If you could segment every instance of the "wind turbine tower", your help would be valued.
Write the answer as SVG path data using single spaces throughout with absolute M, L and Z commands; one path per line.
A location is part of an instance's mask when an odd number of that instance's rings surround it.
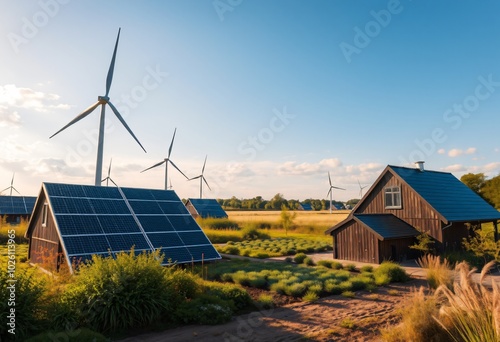
M 330 213 L 332 213 L 332 197 L 333 189 L 345 190 L 345 189 L 338 187 L 332 185 L 331 177 L 330 176 L 330 172 L 328 172 L 329 186 L 330 184 L 329 190 L 327 194 L 327 197 L 329 194 L 330 202 L 330 209 L 329 207 Z
M 192 178 L 188 180 L 200 179 L 200 199 L 202 199 L 203 183 L 204 182 L 210 190 L 212 190 L 211 189 L 207 181 L 204 176 L 204 172 L 206 164 L 207 156 L 206 156 L 202 169 L 202 171 L 200 175 Z

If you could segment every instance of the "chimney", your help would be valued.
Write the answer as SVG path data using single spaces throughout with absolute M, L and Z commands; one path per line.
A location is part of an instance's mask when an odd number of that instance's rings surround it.
M 420 172 L 424 172 L 424 165 L 425 161 L 419 161 L 415 162 L 415 163 L 418 168 Z

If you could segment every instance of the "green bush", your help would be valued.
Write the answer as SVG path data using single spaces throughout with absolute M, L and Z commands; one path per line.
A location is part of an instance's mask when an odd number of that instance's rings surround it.
M 393 262 L 389 261 L 384 261 L 374 272 L 375 278 L 385 275 L 389 278 L 389 282 L 404 282 L 408 281 L 410 277 L 408 275 L 404 269 L 399 265 Z
M 110 340 L 99 333 L 86 328 L 82 328 L 80 329 L 72 330 L 54 331 L 50 331 L 42 333 L 31 338 L 25 340 L 25 342 L 52 342 L 56 341 L 79 342 L 85 342 L 89 341 L 96 342 L 106 342 Z
M 366 266 L 362 266 L 360 269 L 361 272 L 373 272 L 373 266 L 369 265 L 364 265 Z
M 258 228 L 251 226 L 247 226 L 249 227 L 245 227 L 242 231 L 242 236 L 243 240 L 249 240 L 266 239 L 270 239 L 270 236 L 267 234 L 259 231 Z
M 0 288 L 0 311 L 2 319 L 2 323 L 0 326 L 0 340 L 8 340 L 12 335 L 7 331 L 12 328 L 7 325 L 10 319 L 8 317 L 11 313 L 10 309 L 15 308 L 15 336 L 17 340 L 21 340 L 25 337 L 41 328 L 41 315 L 43 315 L 43 298 L 45 291 L 45 286 L 43 282 L 39 281 L 34 269 L 28 269 L 17 266 L 15 274 L 15 283 L 11 282 L 12 278 L 10 278 L 6 270 L 6 265 L 2 264 L 0 271 L 0 281 L 2 285 Z M 10 285 L 15 291 L 15 301 L 13 302 L 8 300 L 11 294 Z M 15 303 L 15 306 L 9 306 L 9 303 Z
M 307 259 L 307 255 L 303 253 L 299 253 L 294 256 L 294 261 L 298 264 L 302 264 L 304 261 L 306 257 Z
M 229 245 L 227 246 L 225 246 L 222 250 L 223 253 L 234 255 L 239 255 L 240 252 L 238 247 Z
M 221 324 L 227 322 L 231 319 L 233 314 L 230 303 L 222 299 L 212 296 L 202 295 L 192 300 L 182 303 L 175 312 L 176 317 L 178 321 L 187 324 L 211 324 L 209 325 Z
M 333 261 L 331 260 L 319 260 L 317 263 L 318 266 L 322 266 L 330 269 L 333 268 Z
M 236 285 L 205 281 L 202 286 L 204 294 L 209 296 L 213 296 L 232 303 L 236 310 L 241 310 L 251 306 L 252 300 L 250 296 L 246 290 Z
M 257 302 L 257 306 L 262 309 L 270 309 L 274 307 L 274 303 L 273 296 L 271 295 L 266 294 L 262 294 L 258 297 Z
M 352 291 L 343 291 L 341 295 L 346 298 L 353 298 L 355 297 L 355 293 Z
M 308 257 L 306 257 L 303 261 L 304 264 L 308 266 L 314 266 L 315 264 L 315 263 L 312 258 Z
M 191 299 L 196 297 L 202 290 L 200 284 L 200 277 L 191 273 L 185 269 L 175 268 L 177 267 L 173 267 L 165 270 L 165 277 L 168 289 L 174 293 L 174 295 L 172 298 L 176 304 L 183 302 L 187 299 Z
M 182 275 L 182 281 L 170 283 L 165 275 L 165 268 L 161 266 L 161 258 L 158 252 L 138 255 L 133 250 L 128 253 L 118 253 L 115 259 L 110 257 L 104 258 L 93 256 L 91 263 L 81 265 L 78 274 L 74 276 L 74 282 L 69 284 L 61 300 L 71 306 L 75 315 L 79 315 L 83 324 L 102 332 L 113 332 L 121 329 L 134 328 L 145 326 L 161 318 L 168 317 L 169 313 L 173 311 L 173 305 L 179 296 L 189 296 L 192 289 L 181 289 L 179 285 L 174 291 L 175 284 L 189 284 L 191 280 L 185 281 L 189 276 Z M 181 291 L 180 295 L 175 291 Z
M 319 298 L 318 294 L 312 291 L 308 291 L 302 298 L 303 301 L 308 302 L 314 302 L 318 300 Z
M 349 271 L 352 272 L 356 271 L 356 265 L 354 264 L 346 264 L 344 268 Z
M 285 288 L 285 292 L 286 294 L 297 298 L 303 296 L 306 291 L 307 291 L 307 287 L 302 283 L 294 283 L 290 285 L 289 285 Z

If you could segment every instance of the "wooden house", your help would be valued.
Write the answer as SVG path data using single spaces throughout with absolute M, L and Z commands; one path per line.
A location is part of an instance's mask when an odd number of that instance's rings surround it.
M 476 224 L 492 222 L 497 236 L 497 224 L 500 219 L 500 212 L 491 206 L 478 195 L 450 173 L 424 170 L 423 163 L 417 168 L 387 166 L 369 190 L 353 209 L 346 219 L 325 232 L 333 236 L 333 258 L 372 263 L 380 263 L 385 260 L 398 261 L 416 256 L 410 246 L 416 242 L 415 237 L 422 232 L 428 233 L 435 241 L 434 247 L 440 251 L 460 248 L 464 237 L 469 235 L 467 223 Z
M 227 218 L 228 216 L 219 203 L 214 199 L 195 199 L 191 198 L 187 200 L 185 205 L 188 211 L 189 211 L 195 220 L 199 217 L 204 218 Z
M 28 257 L 31 263 L 36 264 L 50 270 L 58 270 L 64 263 L 72 272 L 75 265 L 91 259 L 93 255 L 114 257 L 119 252 L 128 252 L 133 248 L 136 253 L 149 252 L 159 250 L 164 256 L 163 264 L 187 263 L 220 259 L 219 254 L 174 191 L 130 188 L 107 187 L 65 184 L 43 183 L 26 233 L 29 243 Z

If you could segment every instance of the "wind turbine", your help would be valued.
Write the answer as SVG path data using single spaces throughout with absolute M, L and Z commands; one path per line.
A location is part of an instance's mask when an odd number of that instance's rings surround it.
M 15 173 L 14 173 L 12 178 L 10 186 L 1 191 L 0 192 L 0 193 L 5 191 L 6 190 L 10 189 L 10 193 L 9 196 L 12 196 L 12 190 L 13 190 L 19 194 L 20 196 L 20 194 L 14 186 L 13 188 L 13 184 Z
M 330 172 L 328 172 L 329 186 L 330 184 L 329 192 L 328 190 L 327 197 L 329 194 L 330 198 L 330 213 L 332 213 L 332 197 L 333 189 L 346 190 L 344 189 L 339 187 L 333 186 L 331 181 Z
M 96 168 L 95 181 L 95 186 L 100 186 L 102 177 L 103 150 L 104 140 L 105 118 L 105 111 L 106 105 L 108 105 L 122 124 L 146 153 L 146 151 L 142 145 L 127 124 L 114 105 L 110 102 L 109 93 L 113 77 L 116 56 L 119 39 L 121 29 L 120 27 L 117 37 L 111 62 L 106 79 L 106 92 L 104 96 L 98 96 L 98 101 L 79 114 L 65 126 L 50 137 L 51 138 L 75 123 L 83 119 L 95 110 L 99 106 L 101 106 L 100 124 L 99 127 L 98 144 Z
M 166 158 L 162 161 L 148 168 L 141 171 L 141 173 L 156 167 L 161 166 L 164 162 L 165 164 L 165 190 L 168 190 L 168 165 L 169 163 L 182 174 L 185 178 L 189 180 L 189 179 L 175 164 L 170 158 L 170 157 L 172 150 L 173 144 L 175 137 L 176 132 L 176 128 L 175 127 L 173 137 L 169 148 L 167 158 Z
M 101 183 L 105 181 L 106 181 L 106 186 L 110 185 L 109 184 L 109 181 L 111 181 L 114 185 L 118 187 L 118 185 L 114 182 L 110 176 L 112 161 L 112 159 L 111 158 L 108 170 L 107 177 L 101 180 Z
M 204 181 L 208 188 L 211 190 L 211 189 L 209 185 L 204 176 L 204 172 L 206 164 L 207 156 L 206 157 L 203 166 L 202 171 L 200 175 L 192 178 L 188 180 L 200 179 L 200 199 L 202 198 L 203 182 Z
M 360 190 L 359 194 L 360 198 L 361 199 L 363 195 L 362 194 L 363 189 L 367 187 L 369 185 L 366 185 L 362 187 L 358 179 L 358 183 Z

